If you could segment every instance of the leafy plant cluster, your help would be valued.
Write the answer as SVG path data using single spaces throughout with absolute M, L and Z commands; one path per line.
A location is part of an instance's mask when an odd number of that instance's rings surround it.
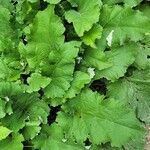
M 0 150 L 83 150 L 87 149 L 94 150 L 144 150 L 146 133 L 145 126 L 148 126 L 150 122 L 150 4 L 148 1 L 136 0 L 0 0 Z

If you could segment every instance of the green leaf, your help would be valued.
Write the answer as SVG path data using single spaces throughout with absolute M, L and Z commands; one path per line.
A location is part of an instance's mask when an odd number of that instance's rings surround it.
M 9 102 L 9 100 L 11 97 L 19 95 L 21 93 L 22 93 L 23 90 L 22 90 L 20 85 L 17 83 L 13 82 L 9 82 L 1 81 L 0 84 L 0 97 L 5 98 L 7 102 L 8 100 Z
M 43 0 L 51 4 L 56 4 L 60 2 L 62 0 Z
M 103 29 L 103 34 L 102 38 L 99 41 L 99 46 L 101 46 L 101 43 L 105 44 L 106 47 L 106 41 L 107 41 L 109 46 L 118 44 L 122 45 L 126 41 L 129 39 L 136 42 L 144 38 L 144 35 L 150 31 L 150 20 L 140 12 L 138 11 L 132 10 L 131 8 L 127 7 L 122 7 L 117 5 L 111 6 L 104 5 L 100 17 L 100 24 L 102 25 Z M 111 36 L 110 35 L 113 31 L 112 38 L 113 39 L 109 38 L 109 42 L 106 39 Z M 143 28 L 140 27 L 142 26 Z M 108 43 L 110 42 L 110 44 Z
M 62 46 L 51 53 L 50 54 L 49 58 L 52 63 L 53 61 L 53 65 L 48 65 L 46 69 L 47 70 L 48 68 L 49 72 L 49 75 L 52 80 L 50 84 L 44 89 L 46 97 L 56 98 L 57 97 L 62 97 L 69 88 L 71 83 L 70 83 L 73 79 L 73 75 L 75 63 L 75 58 L 77 57 L 80 45 L 80 42 L 73 41 L 63 44 Z
M 64 36 L 62 35 L 64 31 L 64 28 L 60 20 L 60 18 L 54 14 L 54 7 L 50 5 L 47 9 L 43 11 L 38 13 L 31 28 L 31 38 L 29 39 L 29 43 L 27 46 L 26 50 L 21 50 L 21 54 L 26 58 L 30 68 L 34 70 L 40 71 L 42 75 L 46 76 L 52 79 L 51 84 L 45 88 L 45 95 L 49 98 L 61 97 L 63 96 L 65 92 L 70 86 L 70 82 L 72 81 L 72 77 L 74 69 L 75 62 L 74 58 L 77 56 L 79 49 L 81 43 L 75 41 L 64 43 Z M 45 28 L 45 25 L 47 25 L 47 28 Z M 37 42 L 39 44 L 34 44 Z
M 1 72 L 0 77 L 2 79 L 7 79 L 5 78 L 9 77 L 10 73 L 9 67 L 5 64 L 3 60 L 0 59 L 0 68 Z
M 74 78 L 72 82 L 71 81 L 71 86 L 70 87 L 66 93 L 64 97 L 67 98 L 72 98 L 76 96 L 78 94 L 79 94 L 82 89 L 85 85 L 86 84 L 87 84 L 91 81 L 90 76 L 86 73 L 80 71 L 76 71 L 74 74 Z
M 124 3 L 127 5 L 132 6 L 130 7 L 134 7 L 138 5 L 142 0 L 103 0 L 103 3 L 106 4 L 112 5 L 123 2 Z
M 2 51 L 11 45 L 12 29 L 11 29 L 9 21 L 10 21 L 10 13 L 8 9 L 3 7 L 4 6 L 0 5 L 0 34 L 1 32 L 0 37 L 0 51 Z M 0 2 L 1 4 L 1 0 Z
M 20 79 L 20 75 L 21 73 L 22 67 L 19 61 L 16 57 L 12 55 L 13 56 L 6 55 L 0 58 L 0 71 L 1 69 L 0 79 L 2 80 L 4 79 L 8 81 L 16 81 L 19 77 Z M 11 62 L 10 60 L 11 58 Z
M 7 102 L 3 100 L 0 98 L 0 118 L 2 118 L 6 115 L 5 108 Z
M 57 150 L 61 149 L 62 150 L 83 150 L 85 149 L 81 146 L 74 143 L 76 142 L 70 141 L 68 140 L 70 139 L 65 139 L 63 131 L 57 124 L 53 124 L 52 126 L 44 126 L 40 135 L 39 135 L 33 140 L 34 148 L 36 149 L 43 150 L 47 150 L 48 147 L 49 149 L 50 150 L 55 150 L 53 149 Z
M 147 5 L 147 3 L 144 4 L 139 6 L 140 11 L 142 11 L 144 15 L 148 17 L 149 18 L 150 9 L 150 5 Z
M 5 127 L 1 126 L 0 127 L 0 141 L 6 138 L 12 131 Z
M 150 72 L 148 67 L 148 69 L 139 71 L 135 71 L 132 76 L 121 79 L 114 83 L 111 83 L 108 87 L 108 95 L 115 98 L 116 99 L 122 101 L 124 101 L 124 103 L 129 103 L 132 107 L 133 109 L 137 109 L 136 111 L 139 119 L 147 123 L 150 123 L 150 99 L 149 101 L 150 93 Z
M 109 61 L 106 54 L 102 51 L 98 49 L 86 49 L 85 53 L 84 51 L 84 56 L 83 60 L 81 64 L 83 65 L 81 66 L 96 68 L 96 70 L 102 70 L 108 68 L 112 66 L 112 62 Z
M 49 5 L 49 7 L 43 11 L 39 11 L 35 17 L 35 18 L 32 25 L 30 25 L 30 33 L 28 36 L 28 43 L 26 47 L 20 49 L 20 52 L 22 56 L 26 58 L 30 68 L 33 70 L 37 69 L 41 71 L 41 67 L 42 63 L 47 62 L 50 51 L 56 49 L 58 46 L 59 45 L 63 44 L 64 40 L 64 36 L 62 35 L 64 32 L 64 28 L 59 17 L 55 15 L 54 11 L 54 7 L 53 5 Z
M 145 141 L 142 137 L 142 139 L 137 141 L 136 139 L 133 139 L 128 142 L 130 143 L 127 143 L 124 147 L 124 149 L 131 150 L 143 150 L 143 146 L 145 149 Z
M 8 138 L 1 141 L 0 140 L 0 145 L 1 149 L 6 150 L 11 150 L 9 149 L 14 150 L 22 150 L 23 148 L 23 144 L 22 143 L 24 140 L 23 136 L 20 134 L 13 134 L 12 137 L 8 137 Z
M 0 0 L 0 5 L 4 7 L 5 8 L 9 9 L 11 12 L 13 10 L 13 6 L 11 2 L 11 0 Z
M 51 79 L 47 77 L 45 77 L 38 73 L 34 73 L 30 75 L 32 76 L 28 78 L 27 81 L 29 85 L 27 88 L 27 92 L 32 93 L 33 91 L 37 91 L 41 89 L 39 88 L 45 88 L 48 84 L 49 86 L 49 84 L 51 81 Z
M 15 32 L 13 31 L 14 23 L 12 20 L 11 12 L 6 8 L 5 8 L 0 5 L 0 41 L 0 55 L 1 53 L 0 62 L 0 67 L 1 73 L 0 77 L 1 79 L 10 80 L 8 81 L 16 80 L 19 78 L 21 70 L 22 69 L 19 61 L 20 61 L 19 53 L 18 53 L 17 49 L 16 44 L 18 41 L 18 39 L 16 39 L 18 32 Z M 5 1 L 8 2 L 7 0 Z
M 72 10 L 70 10 L 65 13 L 65 17 L 70 24 L 72 22 L 76 32 L 78 35 L 79 36 L 83 36 L 83 35 L 85 31 L 89 31 L 92 27 L 92 25 L 98 22 L 100 13 L 101 1 L 99 0 L 69 0 L 67 1 L 71 2 L 72 6 L 74 6 L 78 8 L 78 11 Z
M 44 89 L 46 97 L 50 97 L 53 98 L 58 97 L 62 97 L 67 89 L 70 87 L 70 83 L 72 80 L 75 62 L 74 58 L 78 55 L 79 48 L 81 43 L 75 41 L 64 43 L 64 36 L 62 35 L 64 31 L 64 28 L 59 17 L 54 14 L 54 6 L 50 5 L 46 10 L 39 12 L 36 16 L 31 28 L 31 34 L 27 37 L 29 37 L 29 43 L 25 49 L 20 50 L 22 55 L 26 58 L 28 63 L 31 70 L 35 70 L 39 72 L 43 75 L 52 79 L 51 84 Z M 45 27 L 46 24 L 46 29 Z
M 148 4 L 148 2 L 144 4 L 139 6 L 138 9 L 139 7 L 140 11 L 142 11 L 144 15 L 148 17 L 149 19 L 150 10 L 150 6 Z M 142 40 L 142 44 L 143 42 L 146 46 L 150 47 L 150 32 L 146 33 L 146 34 L 145 38 Z
M 113 99 L 106 99 L 104 101 L 104 96 L 98 94 L 86 89 L 82 91 L 82 93 L 73 99 L 67 102 L 63 107 L 63 112 L 58 113 L 58 117 L 56 121 L 63 129 L 66 135 L 66 139 L 70 139 L 70 138 L 74 140 L 78 143 L 81 143 L 87 139 L 88 137 L 92 144 L 99 144 L 103 143 L 110 142 L 112 146 L 120 147 L 130 141 L 130 139 L 138 139 L 138 138 L 143 136 L 144 131 L 143 128 L 141 128 L 140 124 L 136 118 L 133 111 L 126 106 Z
M 32 3 L 38 2 L 40 0 L 26 0 Z
M 139 44 L 137 50 L 136 58 L 135 61 L 134 66 L 138 68 L 139 69 L 145 69 L 149 67 L 150 67 L 150 62 L 148 58 L 148 57 L 150 53 L 150 48 L 146 47 L 148 46 L 143 46 Z
M 96 48 L 95 41 L 96 39 L 100 39 L 102 34 L 102 27 L 100 25 L 96 24 L 87 32 L 86 31 L 82 38 L 83 42 L 87 45 L 91 46 L 92 48 Z
M 27 25 L 33 21 L 33 19 L 38 11 L 37 9 L 39 8 L 40 1 L 38 0 L 22 0 L 20 1 L 16 1 L 18 2 L 16 6 L 15 4 L 16 14 L 15 12 L 16 16 L 16 21 L 19 22 L 19 23 L 22 29 L 23 28 L 27 26 L 25 25 Z M 32 4 L 33 3 L 35 4 Z
M 46 124 L 47 122 L 47 117 L 49 113 L 49 108 L 45 102 L 41 100 L 39 100 L 36 93 L 28 94 L 26 93 L 15 96 L 10 100 L 13 101 L 12 108 L 13 106 L 13 114 L 9 115 L 2 119 L 2 123 L 7 127 L 13 130 L 13 131 L 17 131 L 22 128 L 25 127 L 26 123 L 27 122 L 28 122 L 27 124 L 39 126 L 41 123 Z
M 44 0 L 0 0 L 0 150 L 21 150 L 25 149 L 52 150 L 83 150 L 87 149 L 94 150 L 143 150 L 146 139 L 145 131 L 142 126 L 149 126 L 150 122 L 150 60 L 150 22 L 149 15 L 150 13 L 148 0 Z
M 60 18 L 56 15 L 55 15 L 54 11 L 54 7 L 53 5 L 49 5 L 48 8 L 43 11 L 39 11 L 35 17 L 35 18 L 32 25 L 30 29 L 31 31 L 31 33 L 29 39 L 29 43 L 30 41 L 33 42 L 42 43 L 46 46 L 50 48 L 50 46 L 54 46 L 56 44 L 63 43 L 64 39 L 64 36 L 61 34 L 63 34 L 65 29 L 64 28 L 63 24 L 61 22 Z
M 73 76 L 73 80 L 71 81 L 69 89 L 67 90 L 62 98 L 55 98 L 49 99 L 47 100 L 50 105 L 55 106 L 61 105 L 61 104 L 66 102 L 67 100 L 72 98 L 76 96 L 78 94 L 79 94 L 86 84 L 88 84 L 91 80 L 91 79 L 88 73 L 83 72 L 79 71 L 75 71 Z
M 0 119 L 5 117 L 7 113 L 8 115 L 9 113 L 9 115 L 13 113 L 11 103 L 9 102 L 10 100 L 10 98 L 6 96 L 7 97 L 0 98 Z
M 31 122 L 27 123 L 26 123 L 25 127 L 22 129 L 22 133 L 25 139 L 28 140 L 35 138 L 35 136 L 36 136 L 40 133 L 41 129 L 41 128 L 38 123 L 33 122 L 29 123 Z
M 106 56 L 108 60 L 108 62 L 111 62 L 112 64 L 112 66 L 110 67 L 96 72 L 96 77 L 94 78 L 103 78 L 103 77 L 109 80 L 114 81 L 123 76 L 124 76 L 125 73 L 127 69 L 135 60 L 136 48 L 137 48 L 136 45 L 132 44 L 127 44 L 129 45 L 123 45 L 125 46 L 117 47 L 110 50 L 112 51 L 109 51 L 105 52 Z

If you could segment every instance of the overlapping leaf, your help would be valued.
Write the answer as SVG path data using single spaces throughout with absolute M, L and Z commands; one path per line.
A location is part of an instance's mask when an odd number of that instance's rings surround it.
M 123 76 L 124 76 L 125 73 L 127 69 L 135 60 L 136 48 L 137 48 L 136 45 L 132 44 L 130 44 L 120 47 L 115 48 L 110 51 L 106 52 L 106 57 L 108 60 L 108 61 L 112 63 L 112 67 L 111 65 L 110 67 L 97 72 L 96 77 L 97 78 L 103 78 L 103 77 L 109 80 L 114 81 Z
M 27 121 L 27 124 L 39 126 L 42 123 L 46 124 L 47 122 L 47 117 L 49 112 L 49 108 L 48 107 L 44 102 L 45 101 L 40 101 L 37 96 L 37 94 L 33 94 L 35 93 L 31 94 L 24 94 L 18 95 L 12 98 L 11 100 L 13 104 L 12 103 L 12 108 L 13 112 L 11 115 L 7 115 L 6 117 L 2 119 L 2 123 L 14 131 L 18 131 L 18 130 L 23 128 L 24 127 L 25 127 Z M 13 121 L 13 125 L 12 123 Z M 18 121 L 15 121 L 16 120 Z
M 81 61 L 82 66 L 86 67 L 86 69 L 90 67 L 95 68 L 97 69 L 95 70 L 102 70 L 108 68 L 112 66 L 112 62 L 110 62 L 105 53 L 102 51 L 98 49 L 87 49 L 84 53 L 84 57 L 82 63 Z
M 74 68 L 75 62 L 74 58 L 77 56 L 79 50 L 80 42 L 72 42 L 64 43 L 64 38 L 63 36 L 64 28 L 60 20 L 54 13 L 54 8 L 53 6 L 49 6 L 45 11 L 41 12 L 38 13 L 35 19 L 31 29 L 31 43 L 29 38 L 29 43 L 26 50 L 26 53 L 22 52 L 21 52 L 26 58 L 29 64 L 29 67 L 34 70 L 36 69 L 42 71 L 43 74 L 52 79 L 51 84 L 45 88 L 45 94 L 47 97 L 51 97 L 53 98 L 58 97 L 62 97 L 67 89 L 70 87 L 70 81 L 71 83 Z M 45 24 L 47 25 L 47 29 L 45 28 Z M 49 20 L 45 19 L 49 17 Z M 35 42 L 39 42 L 36 45 Z
M 22 135 L 20 134 L 14 134 L 10 137 L 8 137 L 8 138 L 1 141 L 0 142 L 0 147 L 4 149 L 2 150 L 9 150 L 7 149 L 16 150 L 22 150 L 23 148 L 23 144 L 22 143 L 24 139 Z
M 102 34 L 102 27 L 100 25 L 96 24 L 87 32 L 85 32 L 84 36 L 82 38 L 83 42 L 87 45 L 91 46 L 92 48 L 96 48 L 95 41 L 96 39 L 100 39 Z
M 137 0 L 51 0 L 0 0 L 0 131 L 0 149 L 5 150 L 21 150 L 25 149 L 54 150 L 83 150 L 87 149 L 96 150 L 143 150 L 145 132 L 141 124 L 150 124 L 150 105 L 149 101 L 150 81 L 150 31 L 149 6 L 147 1 Z M 99 92 L 92 92 L 89 87 L 93 90 Z M 103 93 L 107 95 L 98 94 Z
M 79 94 L 86 84 L 90 83 L 91 79 L 89 74 L 84 72 L 78 71 L 77 70 L 74 74 L 73 79 L 71 82 L 71 84 L 69 88 L 64 95 L 63 98 L 57 98 L 48 100 L 48 101 L 51 105 L 56 106 L 66 102 L 68 100 L 74 97 Z

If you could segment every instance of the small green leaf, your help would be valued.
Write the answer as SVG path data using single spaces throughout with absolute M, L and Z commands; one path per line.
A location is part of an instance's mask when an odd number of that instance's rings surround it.
M 24 139 L 22 135 L 17 133 L 18 134 L 11 134 L 13 135 L 1 141 L 0 142 L 0 147 L 4 150 L 11 150 L 9 149 L 14 150 L 22 150 L 23 148 L 23 144 L 21 143 L 25 140 Z
M 86 73 L 80 71 L 76 71 L 74 75 L 74 78 L 72 82 L 71 81 L 71 86 L 66 93 L 64 97 L 67 98 L 72 98 L 76 96 L 78 94 L 79 94 L 82 89 L 85 85 L 85 84 L 89 83 L 91 79 L 90 80 L 90 76 Z
M 82 38 L 83 42 L 87 45 L 91 46 L 92 48 L 96 48 L 95 41 L 96 39 L 100 39 L 102 34 L 102 27 L 100 25 L 96 24 L 87 32 L 85 32 L 84 36 Z
M 82 66 L 87 67 L 85 68 L 93 67 L 91 68 L 96 68 L 96 72 L 98 69 L 98 71 L 108 68 L 112 66 L 112 62 L 110 61 L 109 60 L 106 54 L 102 51 L 98 49 L 93 49 L 89 48 L 91 49 L 86 49 L 86 51 L 84 53 L 84 57 L 82 63 L 81 61 Z
M 27 122 L 25 126 L 22 130 L 22 133 L 25 139 L 27 140 L 31 139 L 31 140 L 39 134 L 41 130 L 41 128 L 38 123 L 36 123 L 32 122 L 34 123 L 30 122 L 28 124 Z
M 50 78 L 42 76 L 42 75 L 38 73 L 34 73 L 30 75 L 32 76 L 28 78 L 27 81 L 29 85 L 27 88 L 27 92 L 31 93 L 31 92 L 40 90 L 40 88 L 44 88 L 48 85 L 50 84 L 51 80 Z
M 1 126 L 0 127 L 0 141 L 6 138 L 12 131 L 5 127 Z

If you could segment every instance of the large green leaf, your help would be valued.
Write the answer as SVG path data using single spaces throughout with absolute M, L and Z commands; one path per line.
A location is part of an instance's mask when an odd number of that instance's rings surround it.
M 145 68 L 150 67 L 150 62 L 148 57 L 150 53 L 150 48 L 148 46 L 144 46 L 139 44 L 137 48 L 137 52 L 134 65 L 136 67 L 139 69 L 147 69 Z
M 26 58 L 30 68 L 34 70 L 37 68 L 40 69 L 40 66 L 43 61 L 47 61 L 50 50 L 51 50 L 55 49 L 58 45 L 63 43 L 64 39 L 62 33 L 63 35 L 64 29 L 63 25 L 61 22 L 60 18 L 54 14 L 54 6 L 50 5 L 47 9 L 43 11 L 39 11 L 35 17 L 33 24 L 29 25 L 32 27 L 25 29 L 30 31 L 28 35 L 28 42 L 29 42 L 27 46 L 21 49 L 20 50 L 21 55 Z
M 11 115 L 7 115 L 6 117 L 2 119 L 2 123 L 7 127 L 8 127 L 14 131 L 18 131 L 18 130 L 23 128 L 24 127 L 25 127 L 27 121 L 27 125 L 29 124 L 35 126 L 35 125 L 38 126 L 42 123 L 45 124 L 47 123 L 47 117 L 49 113 L 49 108 L 45 102 L 41 100 L 39 100 L 36 93 L 30 94 L 25 94 L 27 93 L 19 95 L 18 95 L 12 98 L 11 101 L 13 102 L 12 106 L 13 110 L 13 112 Z M 15 121 L 16 120 L 18 121 Z
M 34 148 L 38 148 L 40 150 L 47 150 L 47 147 L 50 150 L 55 150 L 53 149 L 58 150 L 84 150 L 84 148 L 82 146 L 75 144 L 75 142 L 65 139 L 63 131 L 57 124 L 55 124 L 49 127 L 50 126 L 44 126 L 42 130 L 40 135 L 39 135 L 33 140 Z
M 60 125 L 63 129 L 66 135 L 66 139 L 73 139 L 77 141 L 77 143 L 81 143 L 87 139 L 85 138 L 89 138 L 92 143 L 95 144 L 110 142 L 112 146 L 120 147 L 122 145 L 127 143 L 132 139 L 137 139 L 142 140 L 140 139 L 143 135 L 143 130 L 140 126 L 140 124 L 136 118 L 133 111 L 124 105 L 123 106 L 120 102 L 113 100 L 115 99 L 110 99 L 104 100 L 104 96 L 98 94 L 86 89 L 86 90 L 81 91 L 83 92 L 75 98 L 69 101 L 63 107 L 63 112 L 59 112 L 57 120 L 59 126 Z
M 58 97 L 63 97 L 63 96 L 70 86 L 70 82 L 72 81 L 73 77 L 74 68 L 75 64 L 75 58 L 77 57 L 80 45 L 80 42 L 77 42 L 74 41 L 63 44 L 59 49 L 55 49 L 55 51 L 51 51 L 50 56 L 49 54 L 49 59 L 53 64 L 46 66 L 45 70 L 46 70 L 50 71 L 48 73 L 50 77 L 52 80 L 50 84 L 45 88 L 45 94 L 49 99 L 49 97 L 53 98 Z
M 9 21 L 10 21 L 10 13 L 8 9 L 3 7 L 4 6 L 0 5 L 0 51 L 2 51 L 7 48 L 11 45 L 12 29 L 11 29 Z
M 141 71 L 135 71 L 132 76 L 121 79 L 114 83 L 111 83 L 108 87 L 108 95 L 115 98 L 116 99 L 130 104 L 136 110 L 138 117 L 139 118 L 143 121 L 147 123 L 150 123 L 150 85 L 150 71 L 149 67 L 148 69 Z
M 109 46 L 119 44 L 123 45 L 122 44 L 129 39 L 136 42 L 142 39 L 143 39 L 145 34 L 149 33 L 150 29 L 150 19 L 143 15 L 141 12 L 137 11 L 134 10 L 128 7 L 123 7 L 116 5 L 111 6 L 105 5 L 104 4 L 100 17 L 100 24 L 102 25 L 103 29 L 103 35 L 101 39 L 100 41 L 99 39 L 99 45 L 101 48 L 101 45 L 106 46 L 106 41 L 107 41 Z M 114 33 L 111 35 L 112 31 Z
M 126 45 L 119 47 L 111 49 L 111 51 L 109 51 L 105 52 L 107 60 L 108 60 L 108 62 L 112 63 L 112 67 L 111 65 L 110 67 L 99 71 L 99 69 L 96 74 L 96 78 L 103 78 L 103 77 L 109 80 L 114 81 L 123 76 L 124 76 L 125 73 L 127 69 L 135 60 L 136 52 L 136 47 L 137 49 L 136 45 L 132 44 L 127 44 L 129 45 Z
M 65 17 L 70 24 L 72 22 L 76 32 L 78 35 L 79 36 L 83 36 L 84 32 L 89 30 L 91 29 L 93 24 L 97 22 L 98 22 L 100 13 L 101 1 L 99 0 L 69 0 L 67 1 L 71 2 L 72 6 L 74 6 L 78 8 L 78 10 L 77 11 L 73 10 L 70 10 L 65 13 Z

